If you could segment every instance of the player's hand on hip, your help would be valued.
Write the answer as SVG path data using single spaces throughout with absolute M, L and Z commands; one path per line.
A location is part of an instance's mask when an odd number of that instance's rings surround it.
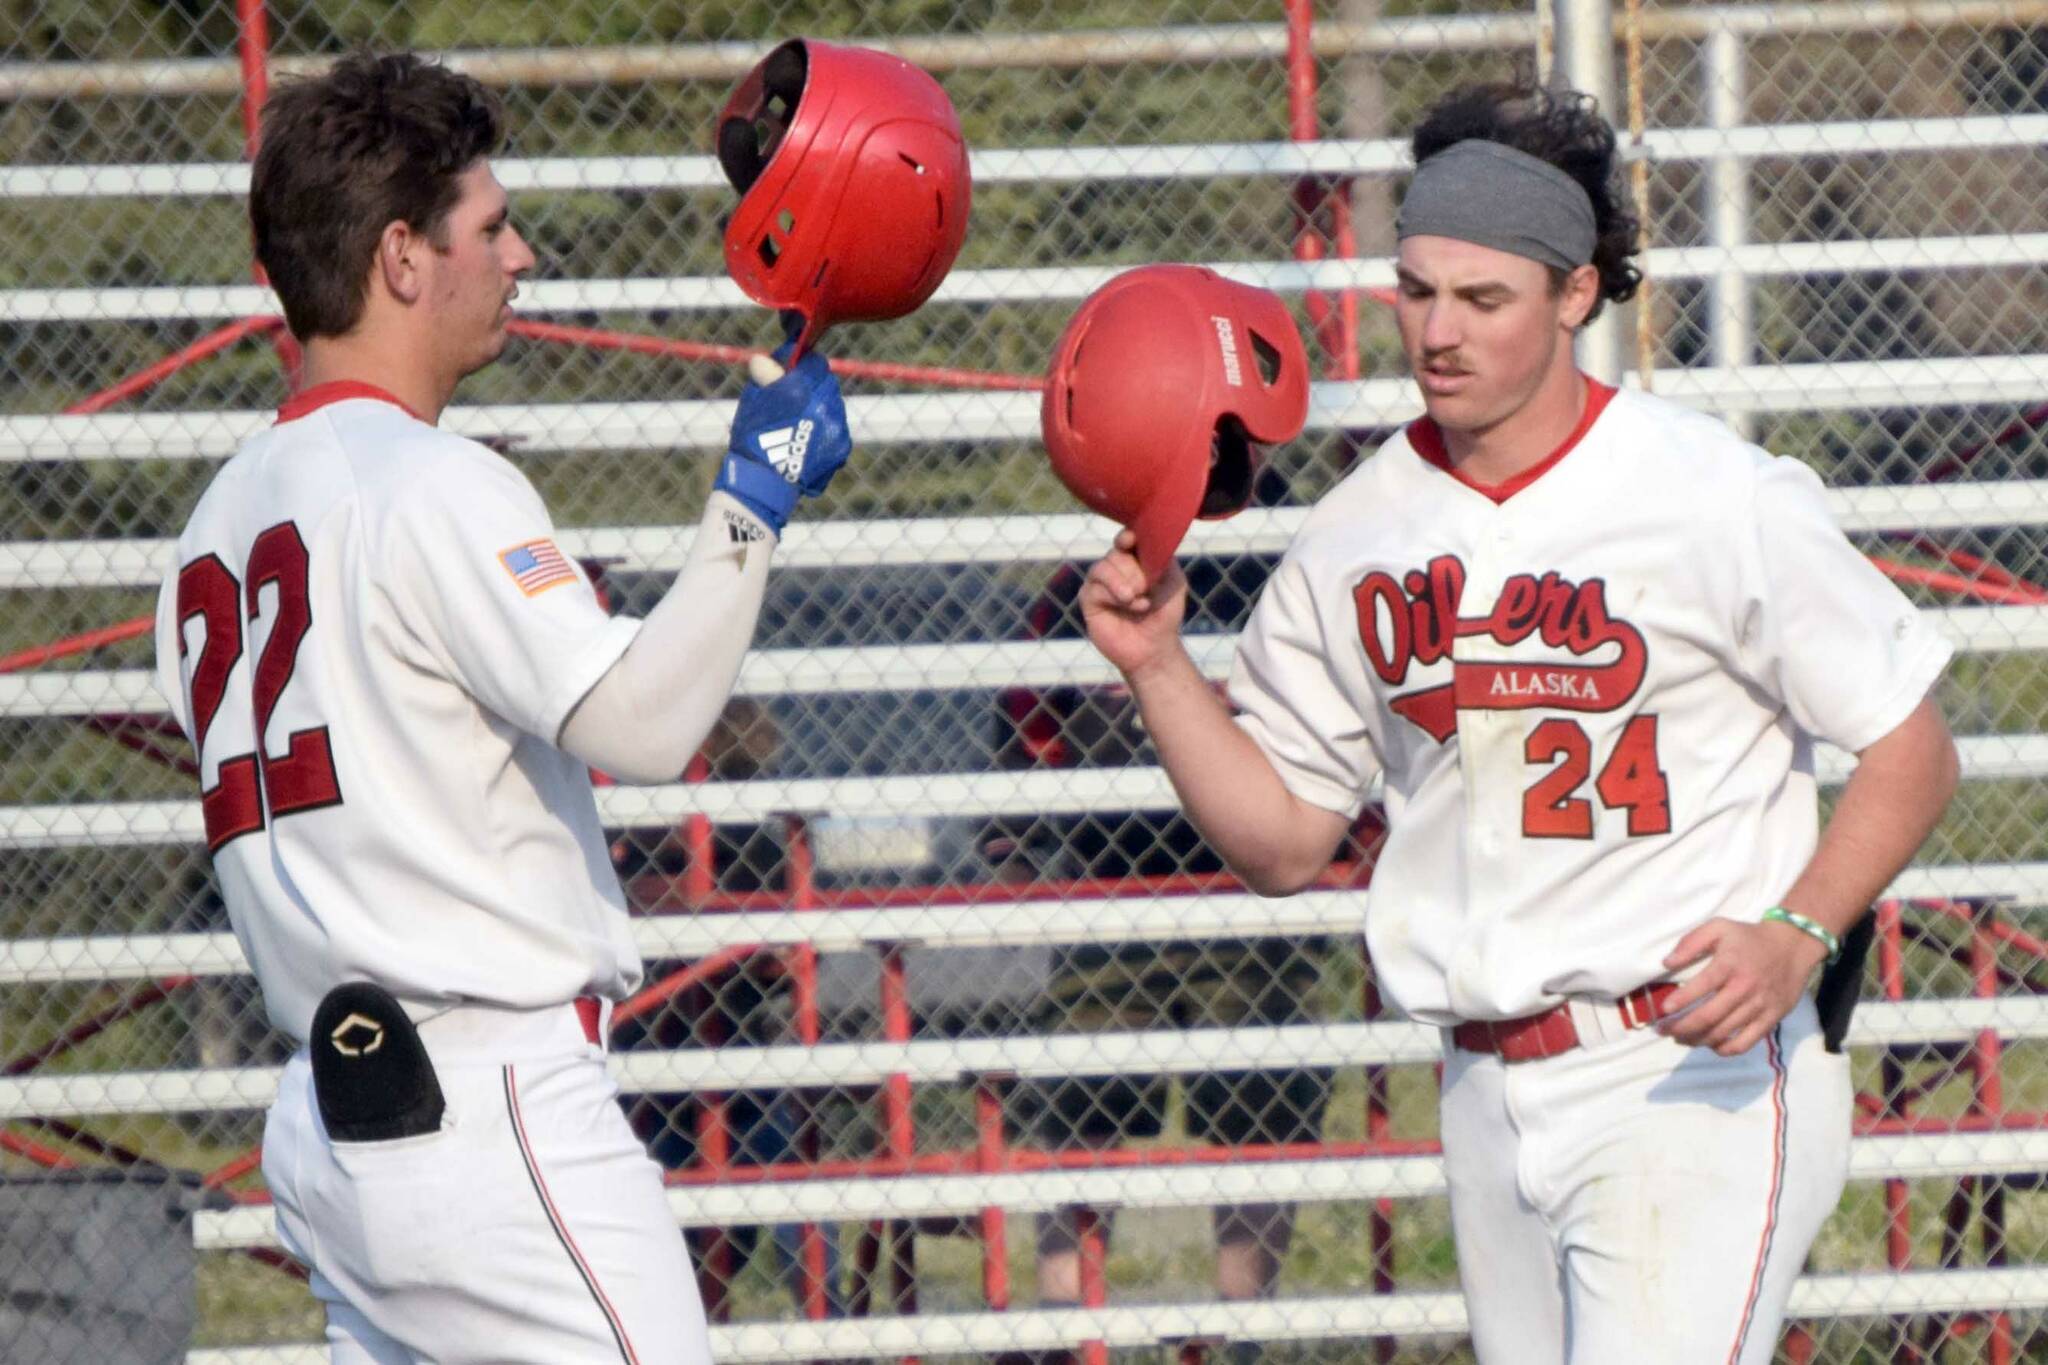
M 1737 1056 L 1758 1044 L 1796 1005 L 1826 950 L 1814 938 L 1790 926 L 1774 923 L 1749 924 L 1718 917 L 1686 934 L 1664 961 L 1666 968 L 1677 972 L 1704 960 L 1705 966 L 1664 1003 L 1665 1014 L 1685 1013 L 1657 1024 L 1660 1031 L 1687 1045 L 1709 1047 L 1722 1056 Z
M 1187 585 L 1179 564 L 1171 564 L 1157 583 L 1149 584 L 1135 554 L 1136 536 L 1128 529 L 1119 533 L 1111 552 L 1091 567 L 1079 597 L 1088 635 L 1099 651 L 1127 677 L 1169 657 L 1178 649 Z
M 765 365 L 756 357 L 732 423 L 728 451 L 713 488 L 731 494 L 780 534 L 800 497 L 821 495 L 852 453 L 846 410 L 838 381 L 821 353 L 813 349 L 791 368 L 777 376 L 781 364 Z M 788 341 L 774 353 L 776 362 L 786 362 L 792 345 Z

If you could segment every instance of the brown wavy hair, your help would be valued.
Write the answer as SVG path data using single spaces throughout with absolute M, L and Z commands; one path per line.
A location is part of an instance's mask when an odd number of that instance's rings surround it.
M 472 165 L 502 145 L 504 116 L 497 98 L 476 80 L 410 54 L 360 52 L 344 57 L 323 75 L 282 86 L 265 104 L 261 145 L 252 170 L 249 208 L 256 254 L 281 301 L 288 325 L 299 340 L 345 335 L 360 321 L 376 244 L 389 223 L 402 220 L 440 246 L 446 243 L 446 217 L 460 196 L 460 176 Z

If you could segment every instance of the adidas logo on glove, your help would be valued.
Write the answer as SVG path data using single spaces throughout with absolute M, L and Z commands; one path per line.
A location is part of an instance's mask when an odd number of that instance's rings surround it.
M 764 458 L 788 483 L 795 484 L 801 479 L 805 456 L 815 426 L 811 420 L 805 419 L 793 427 L 774 429 L 760 433 L 757 438 Z
M 836 379 L 823 356 L 813 350 L 784 375 L 780 366 L 759 355 L 748 364 L 751 383 L 744 387 L 731 429 L 728 450 L 713 489 L 730 494 L 771 534 L 780 534 L 801 497 L 820 495 L 852 451 L 844 404 Z

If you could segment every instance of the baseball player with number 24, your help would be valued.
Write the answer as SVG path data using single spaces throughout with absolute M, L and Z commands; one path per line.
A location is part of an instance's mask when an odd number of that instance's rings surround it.
M 1847 1058 L 1826 1046 L 1807 983 L 1938 821 L 1959 776 L 1953 741 L 1930 695 L 1950 648 L 1838 530 L 1812 472 L 1747 444 L 1718 420 L 1589 378 L 1574 365 L 1573 336 L 1605 303 L 1632 295 L 1635 224 L 1615 198 L 1613 131 L 1582 96 L 1530 87 L 1460 91 L 1431 110 L 1412 138 L 1417 168 L 1398 214 L 1397 326 L 1427 410 L 1317 504 L 1273 574 L 1239 645 L 1224 704 L 1180 645 L 1184 580 L 1163 547 L 1127 529 L 1091 573 L 1082 598 L 1092 641 L 1124 674 L 1182 803 L 1208 839 L 1259 892 L 1290 894 L 1322 869 L 1378 779 L 1389 829 L 1366 906 L 1366 939 L 1385 994 L 1409 1015 L 1446 1030 L 1441 1127 L 1462 1282 L 1479 1359 L 1490 1365 L 1760 1365 L 1770 1359 L 1793 1281 L 1845 1183 L 1852 1100 Z M 1826 830 L 1817 830 L 1815 739 L 1857 755 Z

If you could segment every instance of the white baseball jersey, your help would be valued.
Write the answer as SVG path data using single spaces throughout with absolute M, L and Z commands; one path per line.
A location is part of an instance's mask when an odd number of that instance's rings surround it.
M 514 466 L 479 444 L 433 428 L 366 384 L 329 384 L 300 395 L 221 469 L 182 533 L 156 614 L 159 685 L 198 753 L 207 839 L 231 918 L 277 1027 L 303 1041 L 319 998 L 342 980 L 372 980 L 420 1012 L 459 1001 L 536 1008 L 590 993 L 623 999 L 642 971 L 584 767 L 552 744 L 567 714 L 632 641 L 638 622 L 605 615 L 578 567 L 561 553 L 540 498 Z
M 1594 386 L 1580 429 L 1544 462 L 1509 484 L 1485 490 L 1455 473 L 1426 418 L 1394 438 L 1317 505 L 1270 580 L 1240 643 L 1228 691 L 1244 726 L 1297 797 L 1337 812 L 1354 813 L 1382 773 L 1389 829 L 1369 890 L 1366 937 L 1379 979 L 1399 1008 L 1429 1023 L 1524 1016 L 1571 996 L 1616 997 L 1665 974 L 1661 961 L 1684 933 L 1715 916 L 1753 922 L 1790 887 L 1818 839 L 1813 739 L 1857 752 L 1899 725 L 1937 680 L 1951 649 L 1834 525 L 1813 472 L 1742 442 L 1721 422 L 1649 396 Z

